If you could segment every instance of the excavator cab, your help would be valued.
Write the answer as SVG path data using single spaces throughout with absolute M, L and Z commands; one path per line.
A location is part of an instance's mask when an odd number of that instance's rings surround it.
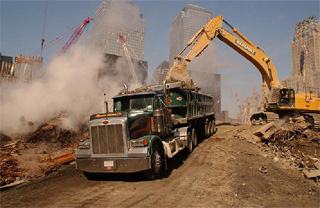
M 295 93 L 293 89 L 289 88 L 284 88 L 280 89 L 279 97 L 279 101 L 278 104 L 279 106 L 288 107 L 294 107 L 295 105 Z

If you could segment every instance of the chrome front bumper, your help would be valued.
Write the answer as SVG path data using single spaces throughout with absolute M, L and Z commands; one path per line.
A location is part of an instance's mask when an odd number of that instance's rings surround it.
M 142 157 L 140 158 L 76 158 L 76 167 L 78 170 L 93 173 L 130 173 L 137 172 L 149 169 L 151 168 L 151 161 L 149 157 Z M 113 166 L 111 167 L 105 166 L 105 161 L 113 161 Z

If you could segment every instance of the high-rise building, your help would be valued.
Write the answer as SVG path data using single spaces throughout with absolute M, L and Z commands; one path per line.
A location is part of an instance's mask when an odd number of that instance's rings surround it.
M 187 44 L 187 43 L 196 33 L 201 27 L 210 21 L 212 15 L 210 11 L 202 7 L 190 4 L 187 4 L 180 12 L 173 21 L 171 30 L 170 35 L 170 47 L 169 66 L 171 67 L 174 61 L 174 57 L 180 53 L 184 48 Z M 214 65 L 213 59 L 214 55 L 210 49 L 210 48 L 214 47 L 215 43 L 214 40 L 208 47 L 206 52 L 191 62 L 191 66 L 189 67 L 192 71 L 193 66 L 193 62 L 198 62 L 202 64 L 197 64 L 196 70 L 215 72 L 213 67 Z M 191 47 L 184 51 L 181 55 L 185 56 L 189 51 Z M 201 61 L 197 61 L 196 59 L 201 59 Z
M 167 72 L 169 71 L 169 63 L 168 61 L 164 61 L 160 63 L 157 67 L 153 74 L 153 77 L 157 83 L 155 84 L 163 84 L 164 80 L 165 80 Z
M 145 22 L 142 17 L 141 9 L 136 5 L 135 5 L 129 0 L 124 0 L 120 1 L 114 0 L 104 0 L 96 11 L 92 31 L 92 43 L 104 53 L 105 53 L 104 59 L 105 65 L 99 70 L 99 78 L 106 76 L 116 79 L 118 82 L 127 83 L 127 84 L 133 81 L 133 73 L 128 60 L 131 60 L 135 73 L 140 84 L 146 84 L 148 63 L 144 61 L 144 46 Z M 120 33 L 125 41 L 129 53 L 129 57 L 126 56 L 123 45 L 120 38 Z
M 142 60 L 144 59 L 144 44 L 145 26 L 145 22 L 142 17 L 141 8 L 133 4 L 130 0 L 124 1 L 104 0 L 99 7 L 95 14 L 93 26 L 92 31 L 92 43 L 97 47 L 103 50 L 105 53 L 120 56 L 125 56 L 124 52 L 119 36 L 119 34 L 123 35 L 126 41 L 131 58 Z
M 173 66 L 174 61 L 174 57 L 180 53 L 185 47 L 190 39 L 197 33 L 199 29 L 210 21 L 212 16 L 211 12 L 206 9 L 192 4 L 187 4 L 183 9 L 176 17 L 173 21 L 171 30 L 170 39 L 170 48 L 169 67 Z M 216 44 L 213 40 L 206 49 L 205 52 L 198 57 L 194 58 L 191 62 L 187 67 L 190 75 L 195 83 L 200 87 L 202 91 L 213 96 L 216 103 L 216 113 L 219 114 L 221 113 L 221 74 L 216 74 L 216 66 L 214 62 L 216 55 Z M 193 46 L 191 46 L 180 55 L 184 56 L 187 54 Z
M 291 72 L 291 76 L 282 80 L 282 85 L 284 86 L 293 88 L 297 92 L 308 92 L 310 91 L 317 94 L 320 94 L 320 27 L 319 20 L 314 17 L 309 17 L 304 20 L 300 22 L 296 25 L 295 30 L 291 44 L 292 66 Z

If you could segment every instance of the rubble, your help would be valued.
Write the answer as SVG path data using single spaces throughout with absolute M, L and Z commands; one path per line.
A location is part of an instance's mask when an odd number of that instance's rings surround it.
M 73 153 L 79 142 L 88 138 L 88 130 L 86 125 L 82 126 L 79 132 L 76 132 L 62 128 L 59 117 L 55 117 L 47 121 L 43 121 L 35 131 L 25 135 L 20 135 L 13 138 L 1 133 L 1 140 L 4 138 L 6 142 L 1 141 L 0 152 L 0 159 L 1 171 L 0 184 L 1 188 L 12 186 L 21 184 L 21 181 L 26 182 L 35 178 L 43 177 L 57 170 L 61 164 L 65 164 L 74 160 Z
M 263 166 L 262 166 L 258 169 L 259 171 L 260 172 L 266 174 L 268 173 L 267 167 Z
M 280 126 L 275 123 L 276 122 L 272 122 L 270 123 L 269 123 L 265 125 L 259 129 L 255 132 L 254 131 L 254 135 L 264 139 L 267 139 L 276 132 L 280 130 L 281 129 Z
M 5 134 L 1 132 L 0 133 L 0 146 L 3 146 L 7 144 L 12 141 L 11 137 L 10 137 Z
M 307 125 L 303 122 L 287 123 L 273 122 L 265 125 L 253 133 L 260 138 L 262 143 L 262 150 L 266 153 L 270 153 L 273 157 L 275 162 L 281 159 L 287 161 L 291 166 L 296 168 L 302 172 L 308 179 L 314 179 L 319 182 L 320 176 L 320 134 L 310 129 L 309 130 Z

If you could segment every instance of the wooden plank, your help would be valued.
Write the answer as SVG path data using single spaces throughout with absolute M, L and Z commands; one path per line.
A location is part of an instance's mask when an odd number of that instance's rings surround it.
M 303 170 L 303 172 L 308 179 L 311 178 L 313 178 L 320 177 L 320 170 L 314 170 L 306 171 L 308 170 Z
M 3 190 L 17 186 L 25 182 L 24 180 L 18 180 L 14 182 L 0 187 L 0 190 Z
M 58 157 L 53 159 L 54 163 L 58 165 L 64 164 L 70 162 L 74 161 L 75 159 L 73 151 L 72 153 L 69 153 Z

